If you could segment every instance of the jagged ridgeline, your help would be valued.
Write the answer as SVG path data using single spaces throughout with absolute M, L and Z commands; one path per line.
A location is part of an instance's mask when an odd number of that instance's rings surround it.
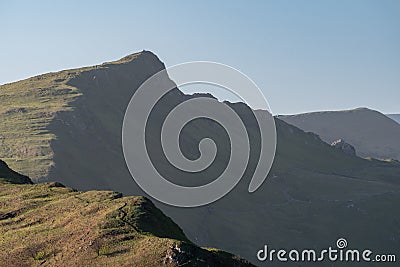
M 344 152 L 324 142 L 315 134 L 306 132 L 275 118 L 278 140 L 276 158 L 269 176 L 266 181 L 255 193 L 249 194 L 247 190 L 254 170 L 258 162 L 260 132 L 251 111 L 245 104 L 231 104 L 246 126 L 250 139 L 250 160 L 244 176 L 236 187 L 224 198 L 208 206 L 189 209 L 176 208 L 155 202 L 158 207 L 180 225 L 189 239 L 202 246 L 217 247 L 242 256 L 257 264 L 256 252 L 267 243 L 276 248 L 328 247 L 340 237 L 347 237 L 352 246 L 391 252 L 396 250 L 400 245 L 398 237 L 400 214 L 396 211 L 400 202 L 400 165 L 397 161 L 385 162 L 371 159 L 367 160 Z M 141 83 L 165 66 L 154 54 L 145 51 L 126 57 L 121 60 L 92 67 L 42 75 L 0 87 L 0 133 L 1 139 L 0 154 L 13 169 L 40 181 L 53 180 L 78 189 L 110 189 L 129 195 L 144 195 L 129 175 L 123 156 L 121 141 L 121 131 L 124 114 L 130 98 Z M 193 96 L 186 96 L 178 90 L 173 90 L 156 107 L 150 116 L 148 143 L 149 155 L 158 165 L 158 170 L 175 183 L 189 186 L 204 184 L 216 178 L 225 168 L 230 152 L 228 139 L 221 126 L 207 119 L 195 121 L 183 129 L 180 139 L 183 154 L 189 158 L 195 159 L 199 155 L 198 144 L 203 137 L 214 139 L 218 149 L 217 158 L 211 167 L 192 177 L 171 168 L 161 150 L 159 134 L 163 119 L 171 108 Z

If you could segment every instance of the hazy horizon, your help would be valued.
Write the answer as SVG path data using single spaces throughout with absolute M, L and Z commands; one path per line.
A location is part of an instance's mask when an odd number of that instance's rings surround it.
M 52 1 L 33 2 L 25 1 L 4 1 L 0 3 L 0 21 L 2 25 L 1 74 L 0 85 L 44 73 L 99 64 L 106 61 L 111 61 L 144 49 L 152 51 L 168 66 L 189 61 L 203 60 L 218 62 L 232 66 L 249 76 L 263 91 L 274 114 L 292 114 L 328 110 L 346 110 L 361 107 L 366 107 L 388 114 L 399 114 L 400 56 L 400 2 L 388 0 L 382 1 L 304 1 L 254 2 L 250 3 L 225 1 L 196 3 L 151 1 L 137 5 L 128 1 L 101 3 L 94 1 L 57 3 Z

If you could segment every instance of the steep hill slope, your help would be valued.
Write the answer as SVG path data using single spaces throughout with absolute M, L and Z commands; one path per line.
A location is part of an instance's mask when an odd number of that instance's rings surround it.
M 400 114 L 388 114 L 385 116 L 387 116 L 393 120 L 400 124 Z
M 247 126 L 251 146 L 250 161 L 244 176 L 238 186 L 224 198 L 204 207 L 185 209 L 172 207 L 155 202 L 158 207 L 180 225 L 189 239 L 202 246 L 218 247 L 242 256 L 257 264 L 256 253 L 266 244 L 276 248 L 324 248 L 331 245 L 340 237 L 347 237 L 352 246 L 367 247 L 386 252 L 396 252 L 400 246 L 398 235 L 400 215 L 395 211 L 400 203 L 400 165 L 397 161 L 385 162 L 358 158 L 331 147 L 314 134 L 305 132 L 276 118 L 278 141 L 276 160 L 268 179 L 255 193 L 249 194 L 247 189 L 258 159 L 260 134 L 250 109 L 245 104 L 231 104 Z M 78 189 L 110 189 L 129 195 L 140 195 L 144 194 L 133 181 L 126 167 L 121 148 L 121 130 L 124 113 L 130 97 L 145 79 L 165 67 L 151 52 L 142 52 L 115 62 L 103 64 L 98 66 L 46 75 L 0 87 L 0 94 L 5 93 L 8 105 L 4 110 L 27 109 L 23 112 L 3 112 L 0 118 L 4 146 L 1 152 L 18 171 L 25 170 L 37 179 L 58 181 Z M 163 98 L 150 116 L 148 127 L 150 133 L 147 142 L 151 159 L 158 164 L 159 170 L 168 176 L 171 181 L 185 185 L 195 185 L 204 184 L 216 178 L 224 169 L 229 158 L 229 143 L 223 130 L 219 125 L 208 120 L 196 120 L 183 129 L 180 141 L 183 153 L 189 158 L 195 158 L 199 156 L 198 141 L 205 137 L 213 138 L 219 148 L 215 164 L 198 174 L 191 176 L 186 173 L 172 169 L 161 150 L 160 141 L 160 127 L 165 117 L 173 107 L 191 97 L 175 90 Z M 44 110 L 56 105 L 55 111 L 48 117 L 38 116 L 36 109 L 30 110 L 26 107 L 34 102 L 37 109 Z M 26 146 L 29 151 L 40 151 L 39 155 L 26 153 L 15 154 L 9 148 L 18 143 L 23 153 Z M 26 92 L 33 97 L 26 104 L 20 95 Z M 48 92 L 45 102 L 38 92 L 43 90 Z M 69 88 L 60 99 L 58 92 L 61 88 Z M 13 134 L 16 127 L 23 132 L 19 135 Z M 62 84 L 58 87 L 54 87 L 55 80 Z M 58 105 L 61 98 L 63 105 Z
M 11 168 L 27 175 L 34 180 L 45 179 L 49 177 L 49 173 L 55 164 L 55 156 L 53 142 L 60 138 L 58 134 L 65 134 L 64 132 L 56 133 L 58 124 L 66 123 L 62 117 L 57 117 L 64 112 L 75 110 L 74 116 L 80 120 L 74 120 L 80 125 L 74 125 L 81 130 L 95 135 L 97 129 L 91 129 L 96 125 L 101 125 L 105 130 L 112 129 L 119 131 L 110 116 L 110 112 L 115 113 L 122 113 L 135 89 L 150 76 L 165 67 L 153 53 L 143 52 L 130 55 L 117 61 L 91 67 L 63 71 L 36 76 L 25 80 L 0 86 L 0 157 L 9 163 Z M 102 136 L 90 136 L 91 140 L 98 138 Z M 89 140 L 80 140 L 80 144 Z
M 299 128 L 309 132 L 313 132 L 319 135 L 323 140 L 329 144 L 339 139 L 343 139 L 348 143 L 352 145 L 356 148 L 358 155 L 365 157 L 372 157 L 382 159 L 386 159 L 390 158 L 400 160 L 400 125 L 377 111 L 363 108 L 345 111 L 317 112 L 286 116 L 279 116 L 279 118 Z
M 167 217 L 147 199 L 143 197 L 122 197 L 122 194 L 110 191 L 99 191 L 79 192 L 70 188 L 66 188 L 57 182 L 32 185 L 14 185 L 0 181 L 0 266 L 8 267 L 23 266 L 156 266 L 253 266 L 244 260 L 225 252 L 214 249 L 203 249 L 196 246 L 187 239 L 183 232 L 171 219 Z

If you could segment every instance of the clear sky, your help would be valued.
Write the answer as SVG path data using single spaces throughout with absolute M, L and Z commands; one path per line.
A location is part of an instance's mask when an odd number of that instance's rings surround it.
M 215 61 L 230 65 L 242 71 L 254 80 L 264 92 L 274 114 L 287 114 L 321 110 L 333 110 L 368 107 L 387 113 L 400 113 L 400 1 L 390 0 L 281 1 L 100 1 L 14 1 L 2 0 L 0 6 L 0 85 L 46 72 L 96 64 L 120 58 L 128 54 L 146 49 L 154 52 L 168 66 L 188 61 L 199 60 Z

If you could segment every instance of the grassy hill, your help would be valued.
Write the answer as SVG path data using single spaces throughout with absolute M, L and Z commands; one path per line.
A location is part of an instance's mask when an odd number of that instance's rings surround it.
M 0 266 L 8 267 L 19 266 L 173 266 L 252 266 L 248 262 L 228 253 L 214 249 L 197 247 L 187 239 L 182 230 L 168 217 L 155 207 L 151 201 L 143 197 L 123 197 L 122 194 L 110 191 L 97 191 L 81 192 L 65 187 L 59 183 L 25 184 L 12 184 L 22 182 L 12 174 L 7 177 L 2 171 L 0 176 L 7 179 L 0 179 Z
M 79 93 L 76 89 L 70 86 L 66 85 L 66 81 L 78 74 L 73 71 L 65 71 L 57 73 L 51 73 L 31 78 L 20 82 L 3 85 L 0 86 L 0 102 L 2 103 L 0 107 L 0 129 L 2 129 L 0 136 L 0 157 L 8 162 L 12 168 L 28 175 L 34 179 L 45 176 L 49 169 L 54 163 L 52 158 L 53 152 L 50 146 L 50 142 L 56 138 L 47 128 L 57 112 L 72 109 L 68 105 Z
M 127 69 L 135 74 L 127 79 L 133 82 L 127 86 L 135 89 L 141 82 L 165 66 L 151 53 L 144 51 L 143 52 L 130 55 L 117 61 L 90 67 L 68 70 L 36 76 L 22 81 L 0 85 L 0 134 L 0 158 L 8 162 L 11 168 L 27 175 L 36 181 L 48 178 L 50 170 L 55 166 L 53 142 L 59 138 L 52 127 L 52 123 L 60 120 L 57 116 L 65 112 L 76 110 L 74 103 L 80 98 L 85 97 L 89 94 L 93 102 L 97 101 L 99 114 L 91 116 L 89 120 L 107 120 L 107 115 L 102 119 L 101 106 L 104 102 L 108 102 L 115 98 L 121 101 L 129 101 L 128 95 L 119 95 L 117 91 L 109 100 L 101 99 L 102 95 L 95 91 L 89 92 L 85 89 L 93 84 L 81 84 L 77 87 L 75 83 L 84 77 L 88 77 L 87 83 L 100 84 L 103 77 L 117 72 L 114 82 L 118 85 L 118 78 L 127 78 L 130 74 Z M 107 108 L 110 103 L 104 103 Z M 135 65 L 132 69 L 132 61 Z M 129 94 L 134 93 L 130 90 Z
M 396 211 L 400 201 L 400 164 L 396 161 L 381 161 L 351 156 L 331 147 L 314 134 L 305 132 L 277 118 L 276 122 L 278 137 L 277 155 L 272 170 L 267 180 L 255 193 L 249 194 L 247 189 L 258 159 L 260 134 L 250 109 L 243 104 L 231 104 L 245 123 L 251 140 L 250 162 L 240 183 L 224 198 L 207 206 L 189 209 L 176 208 L 156 202 L 154 204 L 181 226 L 186 236 L 196 244 L 205 247 L 217 247 L 242 256 L 257 264 L 256 252 L 266 244 L 276 248 L 324 248 L 331 245 L 340 237 L 346 237 L 353 247 L 366 247 L 378 251 L 396 253 L 400 244 L 400 215 Z M 1 101 L 5 100 L 0 117 L 1 140 L 0 157 L 6 158 L 11 167 L 40 181 L 59 181 L 68 186 L 82 190 L 105 189 L 122 192 L 126 195 L 145 195 L 133 181 L 126 167 L 121 148 L 121 130 L 124 113 L 130 97 L 145 79 L 165 67 L 151 52 L 142 52 L 114 62 L 92 67 L 44 75 L 0 87 Z M 176 90 L 162 99 L 150 116 L 148 145 L 151 159 L 159 164 L 159 170 L 168 176 L 170 180 L 179 184 L 192 185 L 204 184 L 214 179 L 223 171 L 229 156 L 229 143 L 219 124 L 199 119 L 183 129 L 180 141 L 183 153 L 191 159 L 199 156 L 197 144 L 204 137 L 212 138 L 219 148 L 215 164 L 201 173 L 191 176 L 186 173 L 172 169 L 161 150 L 160 141 L 160 126 L 170 109 L 190 97 Z M 45 111 L 51 112 L 46 116 L 42 116 Z

